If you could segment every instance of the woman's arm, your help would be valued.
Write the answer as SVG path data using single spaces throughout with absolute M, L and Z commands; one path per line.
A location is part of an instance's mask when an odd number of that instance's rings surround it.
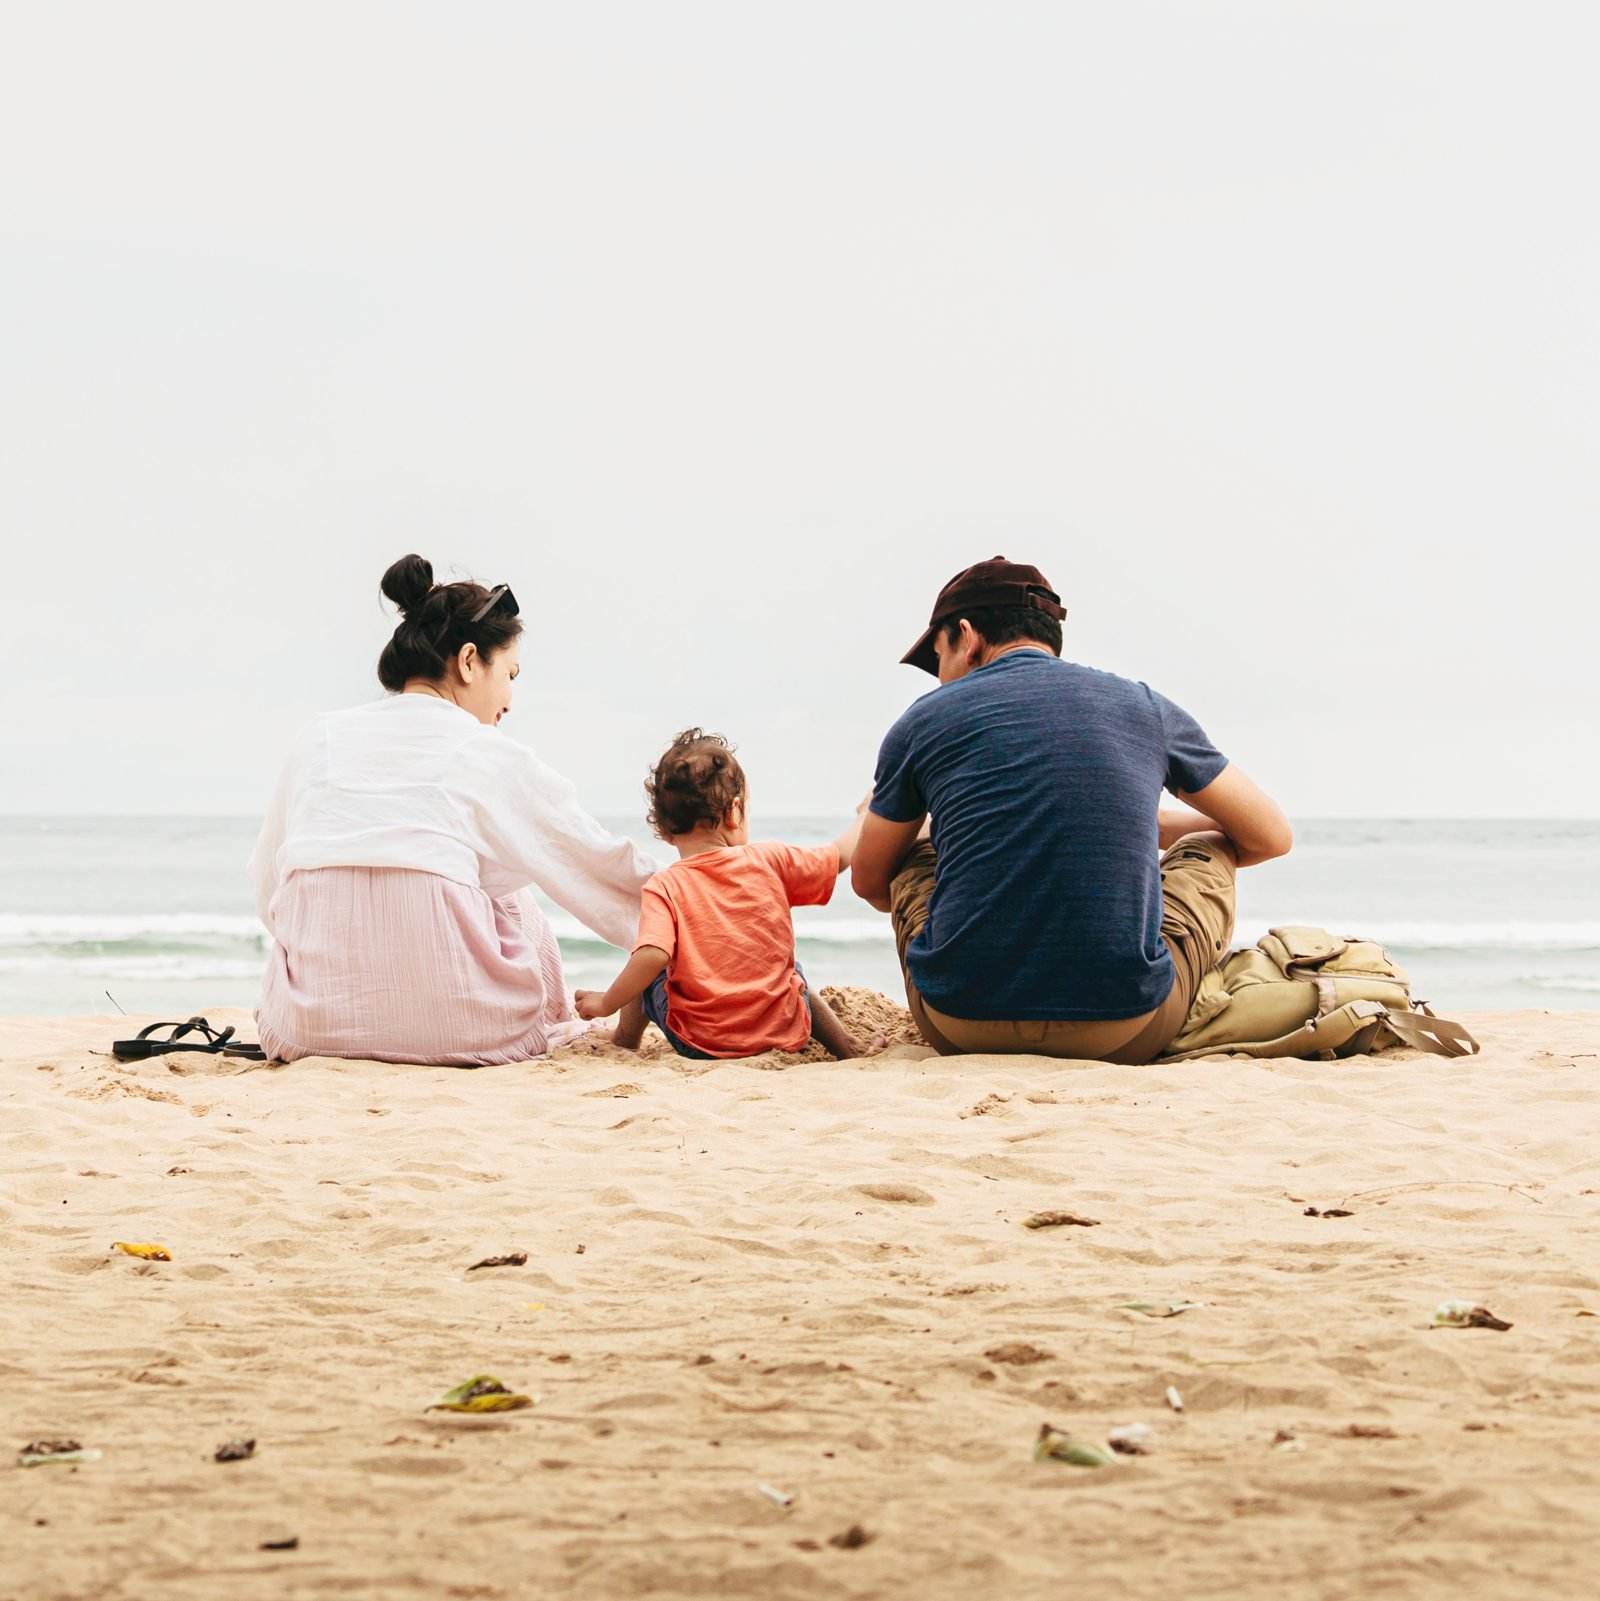
M 270 935 L 274 932 L 270 911 L 272 901 L 281 882 L 278 866 L 278 858 L 287 836 L 290 799 L 296 785 L 302 734 L 281 769 L 255 845 L 246 867 L 247 878 L 251 884 L 258 916 Z
M 493 896 L 534 884 L 599 937 L 624 949 L 632 948 L 637 930 L 640 889 L 659 866 L 631 841 L 609 833 L 579 803 L 575 787 L 526 748 L 489 729 L 465 745 L 452 777 L 452 789 L 477 834 L 482 884 Z

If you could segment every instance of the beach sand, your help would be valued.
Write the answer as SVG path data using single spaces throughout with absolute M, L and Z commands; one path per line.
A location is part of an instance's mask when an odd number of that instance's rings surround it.
M 1600 1316 L 1600 1187 L 1600 1013 L 1469 1016 L 1484 1055 L 1457 1063 L 1400 1052 L 1344 1064 L 1213 1062 L 1142 1068 L 932 1054 L 904 1043 L 868 1063 L 701 1063 L 577 1042 L 547 1061 L 475 1072 L 317 1060 L 267 1068 L 189 1055 L 118 1065 L 108 1045 L 150 1018 L 14 1019 L 0 1024 L 0 1207 L 7 1281 L 0 1305 L 0 1593 L 9 1598 L 420 1597 L 1147 1597 L 1594 1596 L 1600 1589 Z M 1114 1425 L 1148 1423 L 1156 1449 L 1098 1470 L 1032 1460 L 1041 1422 L 1100 1439 Z M 423 1410 L 446 1388 L 482 1372 L 538 1398 L 532 1409 L 479 1419 Z M 85 1466 L 12 1467 L 23 1443 L 66 1435 L 104 1454 Z M 1437 1303 L 1457 1297 L 1486 1305 L 1513 1329 L 1430 1330 Z M 217 1464 L 211 1453 L 231 1435 L 258 1441 L 253 1460 Z M 1049 1208 L 1099 1222 L 1031 1231 L 1022 1219 Z M 843 999 L 855 1022 L 898 1013 L 859 992 Z M 159 1241 L 173 1260 L 144 1263 L 107 1247 Z M 1163 1320 L 1118 1304 L 1204 1302 Z M 527 1265 L 467 1271 L 480 1258 L 517 1251 Z

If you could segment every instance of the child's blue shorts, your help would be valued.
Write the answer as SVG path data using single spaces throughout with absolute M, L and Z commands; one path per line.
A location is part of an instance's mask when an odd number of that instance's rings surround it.
M 710 1055 L 690 1045 L 674 1032 L 667 1024 L 668 999 L 665 971 L 658 976 L 641 997 L 645 1017 L 657 1027 L 679 1055 L 698 1060 L 715 1060 Z M 811 1014 L 811 1002 L 802 967 L 796 961 L 795 970 L 802 980 L 802 994 L 809 1018 Z

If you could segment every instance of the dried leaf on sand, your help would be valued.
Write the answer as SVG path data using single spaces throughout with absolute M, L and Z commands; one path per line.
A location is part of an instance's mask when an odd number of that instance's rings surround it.
M 1168 1318 L 1177 1316 L 1188 1311 L 1202 1308 L 1206 1303 L 1185 1301 L 1164 1303 L 1137 1302 L 1118 1303 L 1116 1309 L 1134 1310 L 1152 1318 Z
M 467 1273 L 481 1269 L 509 1266 L 525 1266 L 528 1259 L 527 1252 L 517 1251 L 503 1255 L 486 1258 L 475 1263 L 466 1269 Z
M 1034 1230 L 1066 1226 L 1090 1227 L 1099 1225 L 1099 1220 L 1089 1218 L 1065 1211 L 1046 1211 L 1034 1214 L 1023 1221 L 1023 1227 Z

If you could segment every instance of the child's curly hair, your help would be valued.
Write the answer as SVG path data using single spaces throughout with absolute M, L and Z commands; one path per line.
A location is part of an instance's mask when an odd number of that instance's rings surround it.
M 746 796 L 746 776 L 733 753 L 734 747 L 722 736 L 694 727 L 677 734 L 644 784 L 648 804 L 647 821 L 658 836 L 665 839 L 692 832 L 698 824 L 721 825 L 736 802 Z

